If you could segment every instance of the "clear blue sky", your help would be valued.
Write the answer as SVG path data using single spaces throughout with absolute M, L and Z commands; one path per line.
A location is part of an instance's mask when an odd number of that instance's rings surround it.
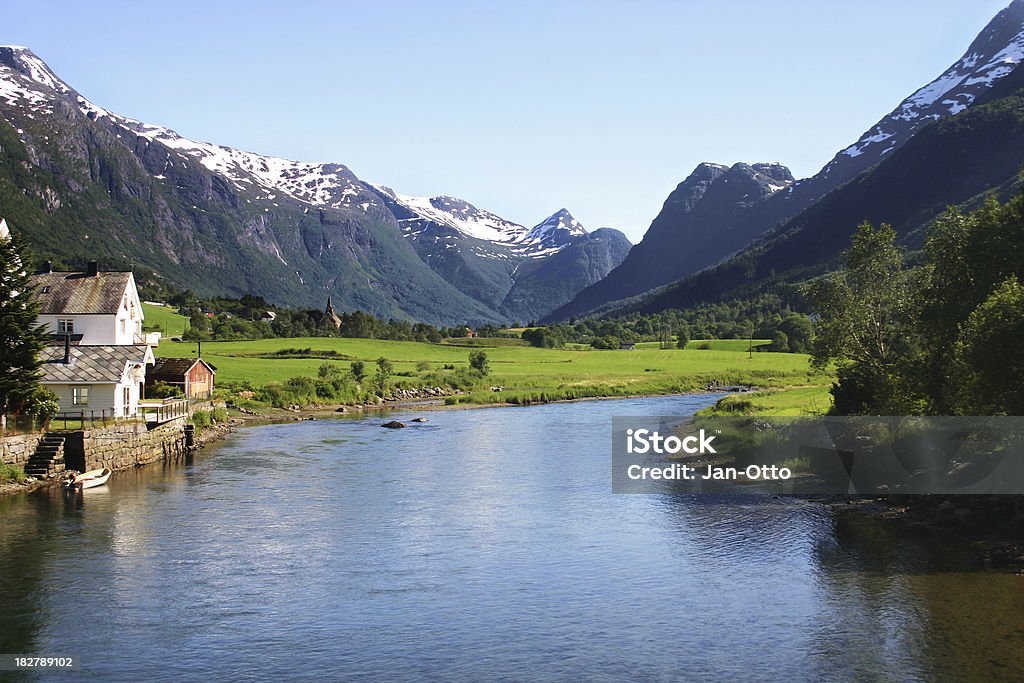
M 67 82 L 97 104 L 127 116 L 172 128 L 188 137 L 292 159 L 346 163 L 359 177 L 415 195 L 453 194 L 517 222 L 532 225 L 564 205 L 589 229 L 612 225 L 638 241 L 670 191 L 700 162 L 780 161 L 800 177 L 809 176 L 911 92 L 944 71 L 1008 0 L 793 1 L 586 1 L 402 2 L 385 0 L 341 2 L 105 2 L 6 0 L 0 6 L 0 42 L 29 46 Z

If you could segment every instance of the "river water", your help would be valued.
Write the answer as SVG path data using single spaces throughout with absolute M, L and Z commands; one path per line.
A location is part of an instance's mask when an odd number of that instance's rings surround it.
M 70 501 L 52 489 L 0 500 L 0 653 L 79 656 L 80 671 L 6 675 L 27 680 L 609 680 L 1024 680 L 1024 576 L 975 569 L 960 545 L 880 521 L 841 517 L 821 505 L 789 499 L 611 494 L 611 418 L 617 415 L 686 415 L 715 400 L 707 395 L 374 416 L 247 428 L 187 461 L 114 474 L 108 485 Z M 408 420 L 420 414 L 430 421 L 401 430 L 380 429 L 383 419 Z

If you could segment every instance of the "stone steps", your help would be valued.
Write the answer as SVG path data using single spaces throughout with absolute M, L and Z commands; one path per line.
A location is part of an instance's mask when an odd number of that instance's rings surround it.
M 64 437 L 54 436 L 47 436 L 40 441 L 36 449 L 24 466 L 24 470 L 27 475 L 37 478 L 46 478 L 63 472 L 65 468 L 64 451 Z

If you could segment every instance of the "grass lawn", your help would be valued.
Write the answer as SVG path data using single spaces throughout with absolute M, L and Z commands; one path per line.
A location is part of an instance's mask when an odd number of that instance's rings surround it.
M 773 388 L 830 384 L 831 377 L 808 374 L 808 356 L 799 354 L 747 353 L 748 340 L 711 340 L 708 349 L 700 349 L 706 342 L 692 341 L 686 350 L 659 348 L 657 342 L 638 344 L 634 351 L 579 349 L 540 349 L 500 339 L 476 339 L 473 346 L 485 348 L 492 373 L 481 382 L 482 387 L 459 400 L 482 403 L 503 401 L 516 396 L 532 400 L 667 393 L 701 390 L 714 381 L 721 384 L 748 384 Z M 354 359 L 363 360 L 372 374 L 374 360 L 383 356 L 392 361 L 396 375 L 393 380 L 419 387 L 430 373 L 442 372 L 443 365 L 467 368 L 470 348 L 456 344 L 314 337 L 227 342 L 202 342 L 203 358 L 217 367 L 218 384 L 246 381 L 254 385 L 283 381 L 296 376 L 315 376 L 321 364 L 331 361 L 345 368 Z M 155 350 L 158 356 L 195 356 L 196 342 L 164 342 Z M 347 357 L 339 360 L 311 357 L 271 357 L 282 349 L 308 349 L 321 352 L 332 351 Z M 489 391 L 494 384 L 508 388 L 500 392 Z M 430 370 L 416 369 L 421 362 L 430 363 Z
M 157 306 L 142 303 L 144 318 L 144 330 L 149 331 L 155 331 L 158 326 L 165 339 L 175 336 L 181 336 L 184 332 L 188 319 L 184 316 L 178 314 L 174 308 L 162 306 Z
M 831 378 L 821 377 L 824 383 L 811 386 L 793 387 L 782 389 L 771 389 L 754 393 L 730 395 L 720 400 L 717 405 L 701 412 L 706 415 L 812 416 L 825 414 L 832 404 L 830 389 Z

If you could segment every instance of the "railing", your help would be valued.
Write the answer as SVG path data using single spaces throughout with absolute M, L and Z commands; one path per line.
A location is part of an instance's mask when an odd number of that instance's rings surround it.
M 167 399 L 147 399 L 139 401 L 139 409 L 145 422 L 160 424 L 177 418 L 189 416 L 190 411 L 189 400 L 180 398 L 169 398 Z
M 108 426 L 120 423 L 141 421 L 141 416 L 137 415 L 127 416 L 119 415 L 112 409 L 69 411 L 57 413 L 50 422 L 49 431 L 61 431 L 76 430 L 98 426 Z
M 0 435 L 5 436 L 10 436 L 35 433 L 46 428 L 46 419 L 34 415 L 26 414 L 5 414 L 0 421 Z

